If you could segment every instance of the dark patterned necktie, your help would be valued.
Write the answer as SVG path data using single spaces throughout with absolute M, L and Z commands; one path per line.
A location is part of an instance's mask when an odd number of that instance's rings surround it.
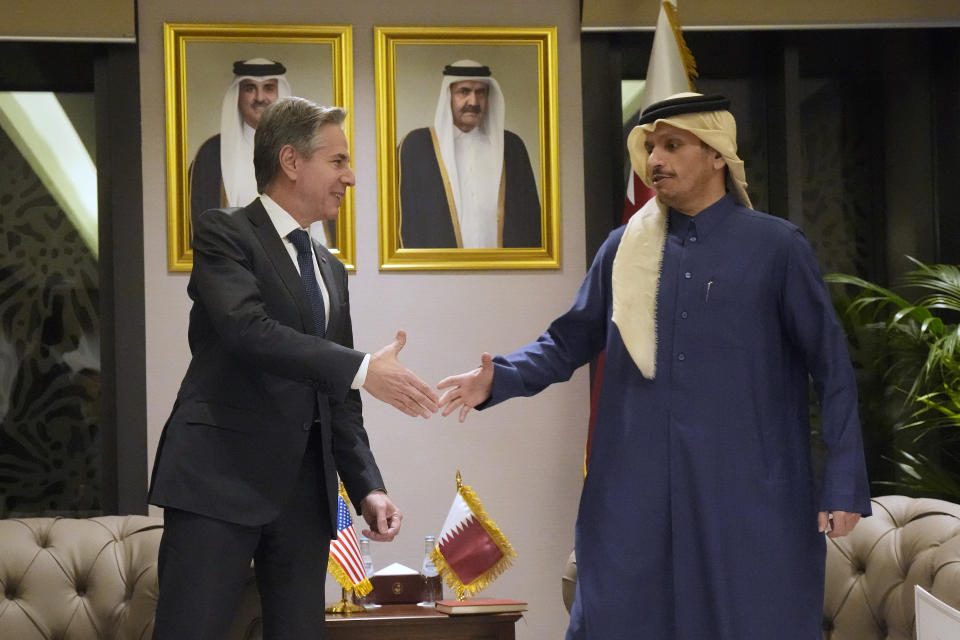
M 301 229 L 296 229 L 287 236 L 296 248 L 301 280 L 309 300 L 313 314 L 314 324 L 314 333 L 321 337 L 325 337 L 325 307 L 322 294 L 315 273 L 315 259 L 311 247 L 311 241 L 308 233 Z

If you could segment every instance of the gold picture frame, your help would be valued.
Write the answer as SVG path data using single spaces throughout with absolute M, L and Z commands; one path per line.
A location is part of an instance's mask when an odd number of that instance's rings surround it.
M 560 227 L 557 89 L 557 35 L 555 27 L 508 28 L 499 27 L 375 27 L 375 78 L 379 198 L 379 264 L 381 270 L 551 269 L 560 267 Z M 495 187 L 487 192 L 495 194 L 498 214 L 495 230 L 490 224 L 487 239 L 496 233 L 495 247 L 463 249 L 453 189 L 441 153 L 443 133 L 437 134 L 447 96 L 439 98 L 444 67 L 462 60 L 473 60 L 486 67 L 503 95 L 504 160 L 501 165 L 499 196 Z M 509 174 L 532 174 L 539 202 L 539 246 L 510 246 L 504 218 L 516 220 L 522 216 L 511 213 L 510 207 L 532 221 L 530 199 L 514 197 L 521 179 Z M 529 157 L 529 169 L 515 170 L 523 165 L 522 157 Z M 525 233 L 523 243 L 536 236 L 536 230 Z M 443 237 L 428 234 L 442 226 Z M 521 150 L 509 157 L 511 148 Z
M 220 120 L 225 91 L 234 80 L 232 62 L 258 57 L 282 62 L 291 93 L 325 104 L 343 107 L 349 112 L 344 127 L 349 147 L 353 150 L 352 26 L 326 26 L 250 24 L 196 24 L 164 23 L 168 266 L 169 271 L 190 271 L 192 267 L 191 232 L 191 164 L 200 146 L 215 137 L 219 146 Z M 334 227 L 328 228 L 330 250 L 351 270 L 355 269 L 355 222 L 353 189 L 347 191 Z M 216 165 L 216 175 L 220 175 L 220 167 Z

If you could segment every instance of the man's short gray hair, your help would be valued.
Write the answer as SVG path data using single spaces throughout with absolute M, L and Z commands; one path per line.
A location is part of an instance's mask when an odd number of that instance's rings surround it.
M 322 106 L 301 97 L 287 97 L 276 100 L 264 111 L 256 130 L 254 142 L 254 166 L 258 192 L 263 193 L 280 169 L 279 160 L 279 152 L 285 145 L 290 145 L 299 153 L 308 158 L 318 149 L 324 146 L 325 141 L 320 130 L 324 126 L 329 124 L 340 125 L 345 121 L 346 111 L 339 107 Z

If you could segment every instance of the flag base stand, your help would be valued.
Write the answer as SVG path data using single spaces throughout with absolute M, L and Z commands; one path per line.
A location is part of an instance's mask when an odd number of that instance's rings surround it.
M 342 600 L 325 609 L 325 613 L 343 615 L 351 615 L 357 613 L 365 612 L 365 607 L 353 603 L 348 600 L 349 593 L 347 589 L 342 588 Z

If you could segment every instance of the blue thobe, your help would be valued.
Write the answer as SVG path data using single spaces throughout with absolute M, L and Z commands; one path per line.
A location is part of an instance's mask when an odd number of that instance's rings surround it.
M 656 379 L 645 379 L 626 350 L 612 315 L 611 269 L 624 228 L 613 231 L 599 251 L 572 305 L 537 341 L 505 357 L 496 357 L 493 390 L 488 406 L 514 396 L 535 394 L 553 382 L 565 380 L 605 348 L 606 356 L 588 474 L 585 479 L 576 526 L 576 549 L 579 576 L 567 640 L 745 640 L 749 639 L 816 640 L 821 637 L 825 542 L 817 527 L 818 510 L 870 511 L 854 375 L 840 326 L 810 247 L 801 231 L 787 221 L 737 205 L 728 195 L 693 218 L 670 211 L 657 303 Z M 821 430 L 828 452 L 821 482 L 816 484 L 811 464 L 808 390 L 811 376 L 821 402 Z

